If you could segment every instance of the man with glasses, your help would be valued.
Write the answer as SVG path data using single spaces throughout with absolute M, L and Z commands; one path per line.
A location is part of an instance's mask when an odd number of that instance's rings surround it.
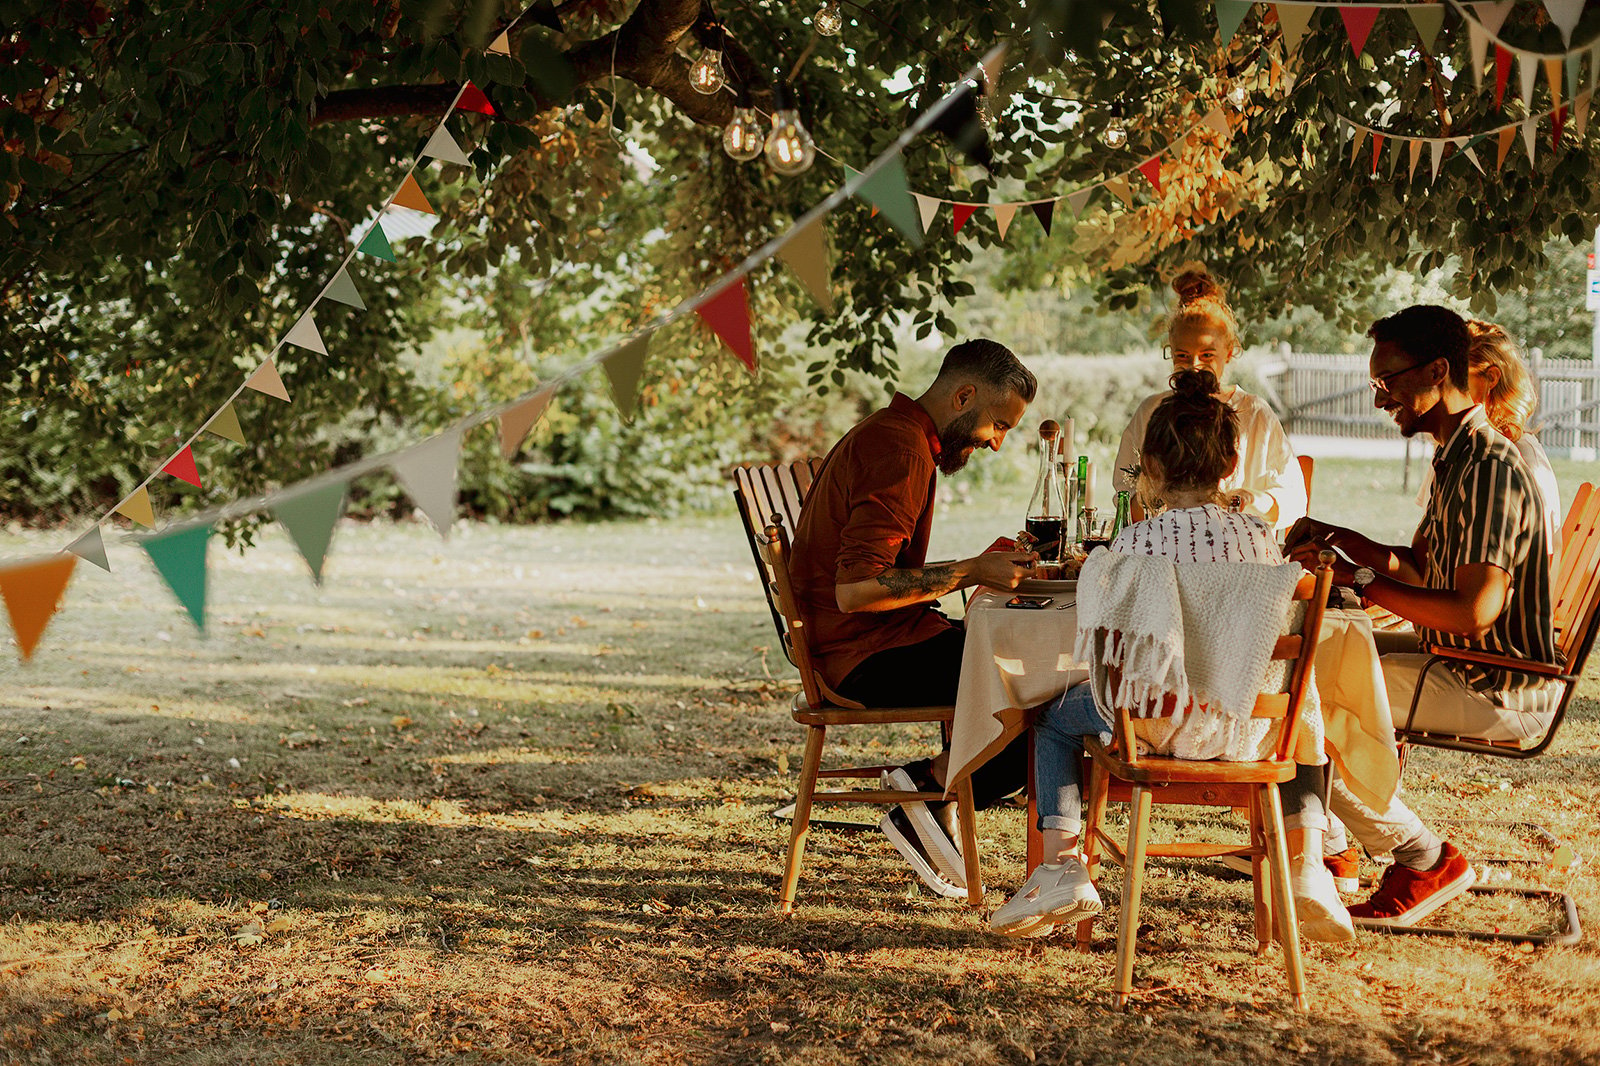
M 1373 324 L 1367 335 L 1375 341 L 1369 364 L 1375 406 L 1391 416 L 1404 436 L 1428 435 L 1435 441 L 1434 484 L 1422 521 L 1408 546 L 1383 545 L 1349 529 L 1305 518 L 1290 531 L 1290 556 L 1313 568 L 1321 548 L 1333 548 L 1342 556 L 1335 580 L 1415 626 L 1415 639 L 1408 647 L 1380 633 L 1381 661 L 1391 708 L 1407 708 L 1426 659 L 1416 642 L 1553 662 L 1555 658 L 1542 496 L 1515 447 L 1497 432 L 1467 392 L 1468 329 L 1462 317 L 1443 307 L 1417 304 Z M 1396 796 L 1384 812 L 1372 811 L 1336 780 L 1329 806 L 1371 854 L 1392 851 L 1396 860 L 1371 898 L 1348 909 L 1358 925 L 1413 925 L 1472 885 L 1473 870 L 1457 849 L 1437 836 Z M 1560 696 L 1559 682 L 1519 672 L 1452 663 L 1429 671 L 1413 725 L 1417 729 L 1515 740 L 1543 731 Z

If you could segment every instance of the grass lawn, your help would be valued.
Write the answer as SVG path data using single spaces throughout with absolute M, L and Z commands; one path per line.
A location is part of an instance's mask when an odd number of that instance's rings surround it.
M 1135 1012 L 1108 1009 L 1115 913 L 1100 922 L 1094 954 L 1076 954 L 1063 939 L 1016 943 L 989 935 L 982 916 L 924 893 L 878 833 L 814 832 L 792 921 L 773 911 L 786 833 L 769 815 L 789 794 L 801 739 L 786 710 L 796 683 L 776 643 L 737 520 L 730 515 L 656 523 L 518 528 L 463 526 L 445 543 L 419 525 L 341 527 L 321 590 L 276 529 L 244 556 L 212 547 L 210 635 L 202 641 L 138 549 L 111 543 L 112 575 L 84 566 L 32 665 L 0 656 L 0 1063 L 668 1063 L 1142 1063 L 1322 1061 L 1380 1063 L 1600 1061 L 1592 1010 L 1600 989 L 1600 958 L 1592 943 L 1533 951 L 1463 940 L 1363 935 L 1352 948 L 1306 947 L 1310 1016 L 1286 1011 L 1280 954 L 1253 955 L 1248 886 L 1197 862 L 1150 867 Z M 1593 674 L 1553 753 L 1527 764 L 1417 751 L 1405 774 L 1415 804 L 1427 818 L 1544 821 L 1586 857 L 1596 853 L 1600 727 Z M 1319 466 L 1314 510 L 1375 532 L 1407 536 L 1417 511 L 1398 490 L 1398 465 L 1331 460 Z M 1027 491 L 994 485 L 940 514 L 934 551 L 970 552 L 1019 524 Z M 1022 814 L 1000 809 L 979 821 L 992 907 L 1022 878 Z M 1600 922 L 1600 894 L 1588 860 L 1567 871 L 1514 867 L 1518 881 L 1573 891 L 1585 916 Z M 851 753 L 870 762 L 925 754 L 932 738 L 910 730 L 855 734 Z M 1445 912 L 1482 925 L 1549 925 L 1551 914 L 1487 898 Z M 1526 848 L 1468 823 L 1448 830 L 1478 852 Z M 0 534 L 0 555 L 52 549 L 65 538 Z

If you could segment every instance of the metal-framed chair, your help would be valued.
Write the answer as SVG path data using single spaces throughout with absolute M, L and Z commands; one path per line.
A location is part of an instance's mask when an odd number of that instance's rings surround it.
M 1295 1008 L 1305 1010 L 1304 976 L 1288 868 L 1288 858 L 1278 785 L 1295 777 L 1294 745 L 1332 579 L 1333 553 L 1324 551 L 1315 575 L 1307 575 L 1296 588 L 1294 599 L 1308 601 L 1299 633 L 1281 636 L 1273 647 L 1273 660 L 1292 660 L 1285 691 L 1259 694 L 1252 715 L 1281 721 L 1280 735 L 1272 757 L 1257 761 L 1190 760 L 1138 755 L 1129 709 L 1119 707 L 1113 742 L 1106 746 L 1095 737 L 1084 738 L 1090 763 L 1088 816 L 1082 837 L 1090 876 L 1097 877 L 1102 845 L 1123 868 L 1124 876 L 1118 934 L 1115 985 L 1116 1007 L 1125 1007 L 1133 993 L 1133 968 L 1146 856 L 1204 858 L 1230 854 L 1248 855 L 1252 860 L 1256 939 L 1262 952 L 1270 945 L 1274 926 L 1284 946 L 1286 980 Z M 1149 843 L 1150 814 L 1153 804 L 1248 808 L 1250 844 L 1242 850 L 1236 842 Z M 1129 803 L 1127 845 L 1120 845 L 1103 829 L 1107 802 Z M 1090 950 L 1094 917 L 1079 922 L 1077 940 L 1080 950 Z
M 816 804 L 891 806 L 913 801 L 944 802 L 945 793 L 874 788 L 818 790 L 819 779 L 878 780 L 891 765 L 822 767 L 829 727 L 931 723 L 947 728 L 954 718 L 954 706 L 868 708 L 834 693 L 813 667 L 808 630 L 789 575 L 789 513 L 796 517 L 821 461 L 811 459 L 789 464 L 743 464 L 733 469 L 734 493 L 751 539 L 763 585 L 786 654 L 799 672 L 802 688 L 792 702 L 791 715 L 807 732 L 792 819 L 789 846 L 779 896 L 779 911 L 792 914 L 803 856 Z M 983 906 L 983 892 L 971 782 L 961 782 L 955 789 L 958 827 L 968 889 L 967 903 L 974 908 Z M 771 504 L 774 508 L 756 531 L 750 528 L 754 508 Z

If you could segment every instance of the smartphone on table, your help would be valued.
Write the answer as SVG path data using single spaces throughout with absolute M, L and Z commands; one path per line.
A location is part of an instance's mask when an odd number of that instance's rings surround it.
M 1052 598 L 1048 596 L 1028 595 L 1018 595 L 1007 601 L 1005 606 L 1009 608 L 1026 609 L 1042 609 L 1052 604 Z

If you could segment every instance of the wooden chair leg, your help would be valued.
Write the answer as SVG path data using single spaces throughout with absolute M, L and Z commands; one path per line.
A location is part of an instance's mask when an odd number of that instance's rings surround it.
M 826 726 L 807 726 L 807 736 L 793 817 L 789 847 L 779 900 L 779 911 L 786 915 L 792 913 L 796 894 L 801 861 L 810 827 L 810 820 L 825 738 Z
M 1087 760 L 1086 772 L 1089 800 L 1086 819 L 1080 838 L 1080 846 L 1083 852 L 1087 873 L 1091 880 L 1098 884 L 1100 868 L 1100 840 L 1098 835 L 1102 828 L 1109 789 L 1109 775 L 1100 770 L 1093 760 Z M 1092 948 L 1094 914 L 1079 921 L 1077 929 L 1077 948 L 1083 952 L 1089 952 Z
M 956 790 L 957 813 L 965 875 L 968 887 L 967 904 L 973 908 L 982 908 L 984 900 L 984 893 L 975 820 L 975 804 L 970 776 L 959 783 Z
M 1119 1010 L 1126 1007 L 1133 988 L 1134 957 L 1136 948 L 1139 910 L 1152 799 L 1148 789 L 1135 785 L 1132 790 L 1124 883 L 1116 962 L 1115 1005 Z
M 1267 809 L 1267 830 L 1271 847 L 1272 890 L 1277 921 L 1285 955 L 1286 976 L 1295 1009 L 1302 1012 L 1306 1010 L 1303 968 L 1298 935 L 1297 922 L 1290 883 L 1289 862 L 1280 795 L 1276 785 L 1267 785 L 1256 790 Z
M 1262 788 L 1256 787 L 1251 789 L 1251 797 L 1248 809 L 1251 846 L 1255 853 L 1252 858 L 1252 868 L 1254 920 L 1258 954 L 1263 954 L 1270 949 L 1273 935 L 1273 911 L 1266 851 L 1265 813 L 1261 801 Z
M 1031 728 L 1028 733 L 1027 750 L 1027 803 L 1026 816 L 1027 820 L 1025 837 L 1026 845 L 1026 874 L 1030 876 L 1042 861 L 1043 844 L 1041 831 L 1037 828 L 1038 818 L 1038 807 L 1035 734 Z

